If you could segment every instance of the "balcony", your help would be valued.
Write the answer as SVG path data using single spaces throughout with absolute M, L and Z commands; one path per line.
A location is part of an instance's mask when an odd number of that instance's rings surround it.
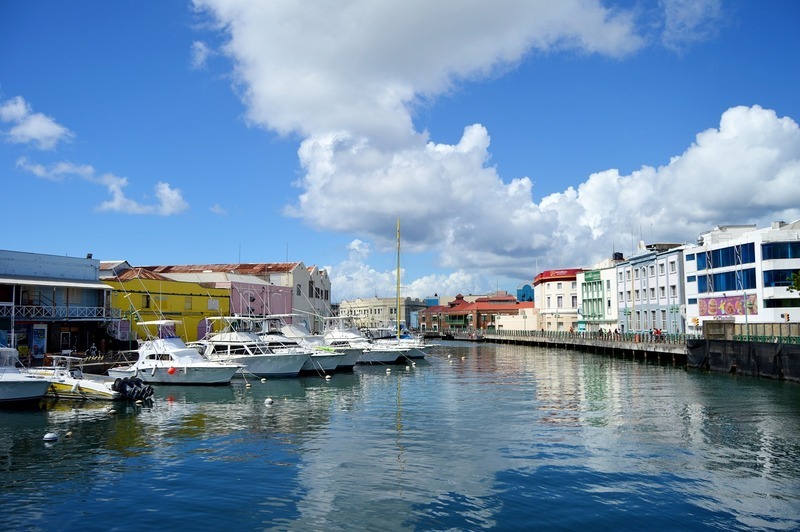
M 122 311 L 118 309 L 110 309 L 103 307 L 69 306 L 53 306 L 19 305 L 15 306 L 8 304 L 0 304 L 0 317 L 28 320 L 61 321 L 65 320 L 88 321 L 100 321 L 112 319 L 118 319 L 122 317 Z

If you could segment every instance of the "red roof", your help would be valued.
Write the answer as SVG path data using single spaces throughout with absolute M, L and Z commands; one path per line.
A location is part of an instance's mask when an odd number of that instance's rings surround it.
M 567 280 L 574 280 L 577 278 L 577 274 L 582 272 L 585 270 L 578 268 L 573 268 L 569 269 L 561 269 L 547 270 L 543 271 L 536 276 L 534 280 L 534 286 L 542 282 L 548 281 Z
M 299 266 L 299 262 L 291 263 L 246 263 L 190 265 L 172 265 L 148 266 L 142 267 L 154 272 L 161 273 L 186 273 L 219 272 L 255 275 L 262 275 L 270 273 L 289 273 Z

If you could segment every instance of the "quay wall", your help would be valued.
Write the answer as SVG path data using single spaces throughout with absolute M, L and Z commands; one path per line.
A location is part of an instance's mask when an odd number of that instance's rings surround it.
M 483 341 L 497 343 L 569 349 L 607 356 L 651 361 L 678 366 L 687 366 L 686 335 L 662 335 L 658 337 L 645 334 L 623 334 L 597 335 L 581 333 L 529 331 L 500 331 L 481 335 Z
M 755 337 L 755 341 L 738 337 L 732 340 L 719 340 L 686 335 L 615 334 L 601 335 L 582 333 L 529 331 L 498 331 L 485 333 L 476 337 L 476 341 L 568 349 L 613 357 L 628 358 L 702 370 L 744 375 L 800 382 L 800 337 Z

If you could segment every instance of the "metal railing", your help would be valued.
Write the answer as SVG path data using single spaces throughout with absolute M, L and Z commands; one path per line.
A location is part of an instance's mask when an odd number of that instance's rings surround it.
M 118 309 L 111 309 L 103 307 L 79 306 L 51 306 L 21 305 L 13 306 L 9 305 L 7 306 L 0 306 L 0 317 L 12 317 L 22 319 L 49 319 L 53 320 L 76 319 L 94 319 L 98 320 L 111 319 L 118 319 L 122 317 L 122 311 Z
M 701 339 L 702 335 L 690 334 L 657 334 L 648 332 L 610 333 L 589 332 L 514 330 L 501 329 L 492 331 L 485 331 L 483 335 L 507 338 L 558 340 L 573 340 L 577 341 L 592 340 L 615 342 L 657 343 L 684 345 L 688 339 Z

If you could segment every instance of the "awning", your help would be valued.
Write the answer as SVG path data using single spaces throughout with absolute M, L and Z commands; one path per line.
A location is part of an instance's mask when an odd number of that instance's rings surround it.
M 99 281 L 72 281 L 60 279 L 30 278 L 22 278 L 0 277 L 0 284 L 22 285 L 31 286 L 42 286 L 59 287 L 80 288 L 106 290 L 111 290 L 112 288 L 104 283 Z

